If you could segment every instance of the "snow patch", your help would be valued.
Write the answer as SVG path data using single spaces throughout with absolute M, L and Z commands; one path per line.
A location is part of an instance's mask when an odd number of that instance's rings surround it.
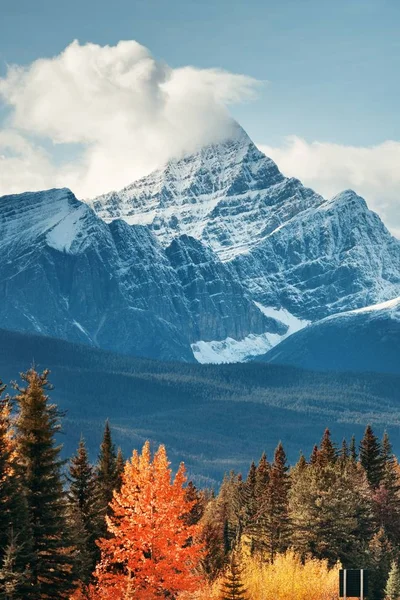
M 70 252 L 73 243 L 76 239 L 83 229 L 83 217 L 85 217 L 87 213 L 87 206 L 81 205 L 80 207 L 71 211 L 56 225 L 48 232 L 46 239 L 48 245 L 53 248 L 61 252 Z
M 280 336 L 280 341 L 292 334 L 302 329 L 311 323 L 311 322 L 297 317 L 285 309 L 282 308 L 278 309 L 271 307 L 266 307 L 258 302 L 254 302 L 255 304 L 260 310 L 265 315 L 281 322 L 285 324 L 288 328 L 286 335 Z
M 377 304 L 372 305 L 351 311 L 349 311 L 353 314 L 362 313 L 384 310 L 400 308 L 400 296 L 391 300 Z
M 200 364 L 217 364 L 241 362 L 256 356 L 264 354 L 279 342 L 283 337 L 277 334 L 266 333 L 258 335 L 252 334 L 239 341 L 229 337 L 221 341 L 200 341 L 190 344 L 195 358 Z

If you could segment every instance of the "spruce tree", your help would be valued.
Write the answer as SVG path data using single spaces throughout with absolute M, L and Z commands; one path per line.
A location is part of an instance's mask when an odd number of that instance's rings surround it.
M 107 419 L 105 426 L 102 443 L 101 444 L 97 467 L 97 480 L 98 486 L 99 508 L 100 512 L 104 517 L 110 513 L 109 505 L 113 497 L 113 492 L 117 489 L 120 484 L 121 473 L 118 472 L 117 457 L 112 439 L 111 432 L 108 420 Z M 104 523 L 104 531 L 106 530 L 105 521 Z
M 116 491 L 120 491 L 120 489 L 122 484 L 123 476 L 125 465 L 125 460 L 122 451 L 123 450 L 119 447 L 117 452 L 116 463 L 116 477 L 117 481 L 116 486 Z
M 337 454 L 336 449 L 333 443 L 332 444 L 330 429 L 326 428 L 320 444 L 317 461 L 320 466 L 324 466 L 335 463 Z
M 273 561 L 276 554 L 285 551 L 289 544 L 289 533 L 290 529 L 288 497 L 290 482 L 288 474 L 288 467 L 286 463 L 286 455 L 282 444 L 280 442 L 274 453 L 274 460 L 271 467 L 270 479 L 268 487 L 267 513 L 266 516 L 266 544 L 270 560 Z
M 396 460 L 392 452 L 391 444 L 387 433 L 385 433 L 383 438 L 381 454 L 383 466 L 382 477 L 379 487 L 375 490 L 374 497 L 375 510 L 377 522 L 380 527 L 383 527 L 389 539 L 393 544 L 398 545 L 398 541 L 400 537 L 400 484 Z
M 353 463 L 357 462 L 357 457 L 356 440 L 354 434 L 351 438 L 349 449 L 349 456 Z
M 221 591 L 220 600 L 246 600 L 247 597 L 245 587 L 242 581 L 242 576 L 239 559 L 236 553 L 233 553 L 222 584 L 222 589 Z
M 261 457 L 258 464 L 256 472 L 255 491 L 258 503 L 262 505 L 263 499 L 265 496 L 270 476 L 270 471 L 271 467 L 267 459 L 266 453 L 264 452 Z
M 310 456 L 310 464 L 312 465 L 316 464 L 318 460 L 319 450 L 317 445 L 314 445 L 312 452 Z
M 342 444 L 340 451 L 339 458 L 339 462 L 341 466 L 345 466 L 350 458 L 350 456 L 349 451 L 346 439 L 343 439 Z
M 14 386 L 18 393 L 15 398 L 19 410 L 16 422 L 18 460 L 25 490 L 30 529 L 31 543 L 29 559 L 30 573 L 29 587 L 24 594 L 25 599 L 43 598 L 48 600 L 66 598 L 73 587 L 74 578 L 71 545 L 66 516 L 66 500 L 62 485 L 61 470 L 63 463 L 60 459 L 60 447 L 55 442 L 55 434 L 60 431 L 60 414 L 55 405 L 50 403 L 45 391 L 50 389 L 47 370 L 40 374 L 33 368 L 20 375 L 26 387 Z
M 381 446 L 370 425 L 368 425 L 365 431 L 364 436 L 360 444 L 360 461 L 367 475 L 368 480 L 372 488 L 377 488 L 382 480 L 383 474 L 383 459 L 381 453 Z
M 385 592 L 385 598 L 388 600 L 399 600 L 400 596 L 400 570 L 398 565 L 396 561 L 393 561 L 391 567 L 386 585 Z
M 81 437 L 76 455 L 71 458 L 69 469 L 69 489 L 68 494 L 70 519 L 73 530 L 76 549 L 75 555 L 77 571 L 80 581 L 87 584 L 95 567 L 96 562 L 100 555 L 96 543 L 101 531 L 101 518 L 98 513 L 98 507 L 97 488 L 95 472 L 89 461 L 84 439 Z

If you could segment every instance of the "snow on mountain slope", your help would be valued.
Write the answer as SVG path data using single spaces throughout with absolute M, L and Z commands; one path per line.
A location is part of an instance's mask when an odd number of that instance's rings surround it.
M 165 246 L 175 238 L 185 234 L 200 240 L 211 248 L 225 264 L 229 264 L 252 299 L 262 305 L 287 311 L 302 321 L 314 321 L 334 313 L 362 307 L 400 295 L 400 242 L 392 237 L 377 215 L 369 210 L 364 200 L 349 190 L 327 201 L 295 179 L 285 178 L 274 163 L 257 149 L 243 130 L 238 126 L 236 136 L 222 144 L 209 146 L 191 156 L 171 161 L 163 168 L 118 192 L 112 192 L 90 201 L 90 205 L 105 221 L 121 218 L 130 223 L 145 223 Z
M 199 239 L 212 237 L 212 232 L 205 232 L 215 217 L 229 239 L 224 241 L 218 233 L 211 247 L 221 255 L 220 246 L 224 247 L 228 254 L 220 256 L 225 261 L 254 243 L 263 230 L 263 226 L 259 223 L 262 214 L 249 215 L 245 219 L 244 206 L 237 212 L 236 224 L 232 222 L 232 218 L 221 221 L 220 212 L 226 210 L 231 218 L 232 208 L 246 197 L 249 201 L 249 209 L 251 213 L 262 210 L 260 199 L 264 194 L 265 181 L 274 188 L 285 181 L 275 164 L 258 150 L 244 131 L 238 126 L 235 137 L 221 144 L 208 146 L 191 156 L 169 162 L 165 167 L 125 188 L 120 192 L 112 192 L 88 202 L 105 221 L 121 217 L 131 224 L 148 224 L 165 245 L 179 235 L 186 234 Z M 253 203 L 259 206 L 254 209 Z
M 106 223 L 86 204 L 80 203 L 68 189 L 0 197 L 0 323 L 11 330 L 30 331 L 97 346 L 125 353 L 166 359 L 193 360 L 191 343 L 200 338 L 206 340 L 245 337 L 252 334 L 286 332 L 286 326 L 264 315 L 254 304 L 238 281 L 234 271 L 200 242 L 186 236 L 177 239 L 167 248 L 162 247 L 148 227 L 137 225 L 131 226 L 121 219 Z
M 372 371 L 400 373 L 400 296 L 387 302 L 333 315 L 313 324 L 289 337 L 257 360 L 300 367 L 317 370 L 336 371 Z

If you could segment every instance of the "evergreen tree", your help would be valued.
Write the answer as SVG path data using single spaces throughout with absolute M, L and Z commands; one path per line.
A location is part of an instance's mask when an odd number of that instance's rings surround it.
M 17 391 L 16 400 L 19 411 L 16 423 L 18 460 L 24 484 L 30 527 L 31 543 L 29 560 L 30 570 L 29 586 L 24 595 L 25 599 L 56 599 L 67 598 L 73 586 L 74 578 L 72 569 L 73 563 L 66 517 L 66 503 L 60 471 L 63 464 L 59 457 L 60 447 L 55 444 L 55 435 L 60 429 L 60 414 L 55 405 L 49 403 L 49 399 L 44 390 L 50 389 L 47 370 L 40 374 L 32 368 L 20 376 L 25 383 L 25 387 L 14 386 Z
M 303 471 L 307 466 L 307 462 L 303 453 L 301 451 L 299 459 L 295 467 L 299 472 Z
M 312 452 L 310 456 L 310 464 L 312 465 L 316 464 L 318 460 L 319 450 L 317 445 L 314 445 Z
M 370 425 L 368 425 L 365 431 L 364 436 L 360 444 L 360 461 L 367 475 L 368 480 L 372 488 L 377 488 L 382 480 L 383 474 L 383 460 L 381 452 L 381 447 L 377 437 L 374 434 Z
M 98 488 L 99 508 L 100 514 L 104 517 L 110 514 L 110 510 L 109 505 L 112 500 L 114 490 L 120 487 L 121 479 L 121 474 L 118 472 L 117 457 L 112 439 L 111 432 L 108 420 L 107 419 L 105 426 L 102 443 L 101 444 L 97 467 L 97 478 Z M 104 520 L 103 529 L 103 535 L 106 531 L 106 525 Z
M 341 465 L 341 466 L 345 466 L 350 458 L 350 456 L 349 451 L 346 439 L 343 439 L 341 448 L 339 456 L 339 461 Z
M 348 568 L 355 567 L 364 559 L 368 542 L 373 534 L 374 522 L 371 493 L 364 471 L 358 465 L 350 462 L 343 468 L 338 462 L 321 467 L 317 464 L 309 465 L 301 471 L 294 469 L 291 474 L 292 483 L 289 498 L 289 505 L 292 530 L 291 539 L 294 550 L 304 558 L 309 554 L 319 559 L 327 559 L 332 566 L 339 560 Z
M 385 592 L 385 596 L 386 600 L 400 600 L 400 570 L 398 565 L 396 561 L 393 561 L 391 567 L 386 585 Z
M 233 548 L 239 544 L 240 540 L 240 521 L 241 499 L 240 489 L 242 482 L 238 475 L 233 472 L 225 476 L 220 489 L 218 496 L 210 501 L 207 506 L 201 522 L 202 526 L 202 536 L 206 549 L 206 553 L 202 563 L 203 571 L 207 578 L 212 580 L 217 576 L 226 565 Z
M 116 463 L 116 476 L 117 478 L 116 491 L 120 491 L 125 465 L 125 460 L 122 451 L 123 450 L 119 447 L 117 452 Z
M 240 490 L 240 502 L 241 506 L 240 515 L 240 532 L 244 534 L 244 538 L 243 540 L 248 546 L 251 553 L 255 552 L 259 528 L 259 519 L 257 519 L 260 507 L 257 496 L 257 468 L 254 462 L 252 462 L 249 471 L 246 481 L 241 483 Z
M 234 552 L 225 575 L 222 585 L 220 600 L 246 600 L 246 592 L 245 587 L 242 581 L 240 563 L 237 555 Z
M 271 467 L 267 459 L 266 453 L 264 452 L 261 457 L 258 464 L 256 472 L 255 490 L 255 494 L 259 505 L 262 504 L 265 497 L 270 476 L 270 471 Z
M 354 434 L 351 438 L 349 449 L 349 456 L 350 458 L 354 463 L 357 462 L 357 457 L 356 440 Z
M 206 503 L 207 505 L 206 493 L 197 489 L 193 482 L 189 480 L 186 490 L 186 499 L 191 505 L 191 509 L 189 513 L 185 516 L 184 520 L 187 525 L 195 525 L 199 523 L 202 518 L 204 514 Z
M 375 510 L 378 526 L 383 527 L 389 539 L 393 544 L 398 545 L 400 537 L 400 486 L 396 460 L 392 452 L 391 444 L 387 433 L 385 433 L 383 438 L 381 454 L 383 466 L 382 477 L 379 487 L 375 489 L 374 498 Z
M 337 454 L 336 449 L 333 443 L 332 444 L 330 429 L 326 428 L 323 437 L 321 441 L 319 451 L 317 457 L 317 461 L 320 466 L 324 466 L 335 463 Z
M 290 529 L 289 514 L 288 495 L 290 483 L 286 461 L 286 455 L 283 447 L 280 442 L 274 453 L 274 460 L 271 467 L 270 479 L 268 487 L 267 513 L 266 516 L 266 545 L 270 561 L 273 561 L 276 554 L 283 552 L 287 549 L 289 542 L 289 533 Z
M 30 575 L 28 565 L 23 570 L 21 567 L 21 556 L 25 556 L 24 543 L 19 544 L 13 534 L 14 533 L 10 533 L 10 538 L 8 544 L 2 550 L 2 561 L 0 564 L 0 600 L 18 600 L 25 596 L 25 591 L 29 585 Z
M 98 514 L 98 506 L 96 476 L 93 468 L 89 463 L 87 451 L 83 437 L 81 437 L 76 455 L 71 459 L 69 469 L 69 480 L 70 484 L 68 495 L 71 523 L 73 527 L 76 550 L 75 555 L 77 570 L 80 581 L 87 584 L 94 569 L 97 560 L 100 554 L 96 543 L 101 531 L 101 519 Z
M 369 545 L 369 596 L 375 600 L 382 600 L 384 597 L 386 585 L 395 555 L 393 547 L 387 537 L 382 527 L 373 537 Z

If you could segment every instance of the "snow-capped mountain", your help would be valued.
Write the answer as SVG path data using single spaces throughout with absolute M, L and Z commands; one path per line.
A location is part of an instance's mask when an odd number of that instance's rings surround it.
M 400 374 L 400 296 L 390 301 L 330 316 L 315 323 L 293 335 L 268 352 L 265 356 L 257 359 L 272 363 L 285 364 L 314 370 L 335 371 L 375 371 Z
M 228 337 L 243 338 L 249 335 L 285 334 L 287 327 L 263 313 L 248 297 L 229 265 L 223 264 L 213 252 L 192 238 L 185 236 L 174 240 L 170 247 L 163 248 L 149 228 L 139 225 L 131 226 L 122 220 L 115 220 L 108 224 L 98 217 L 88 205 L 81 202 L 67 189 L 0 197 L 0 320 L 2 327 L 12 330 L 31 331 L 131 354 L 168 359 L 193 360 L 191 345 L 198 340 L 224 339 Z M 264 343 L 264 352 L 272 345 Z
M 330 200 L 326 200 L 293 178 L 285 178 L 274 163 L 257 149 L 244 131 L 238 126 L 236 136 L 222 144 L 209 146 L 186 158 L 170 161 L 165 167 L 117 192 L 112 192 L 91 201 L 90 205 L 107 222 L 119 217 L 130 223 L 147 225 L 165 246 L 182 234 L 190 235 L 211 248 L 225 264 L 229 264 L 253 299 L 266 308 L 283 309 L 303 320 L 312 321 L 337 312 L 361 307 L 400 295 L 400 242 L 392 237 L 377 215 L 369 210 L 365 201 L 352 191 L 346 191 Z
M 232 362 L 263 354 L 294 332 L 329 315 L 360 308 L 400 296 L 400 242 L 391 236 L 377 215 L 369 210 L 364 200 L 349 190 L 328 201 L 300 183 L 297 179 L 283 177 L 275 163 L 259 151 L 239 125 L 234 136 L 222 143 L 205 147 L 193 155 L 171 161 L 164 167 L 122 190 L 82 203 L 67 189 L 0 197 L 0 325 L 6 329 L 36 332 L 135 355 L 204 362 Z

